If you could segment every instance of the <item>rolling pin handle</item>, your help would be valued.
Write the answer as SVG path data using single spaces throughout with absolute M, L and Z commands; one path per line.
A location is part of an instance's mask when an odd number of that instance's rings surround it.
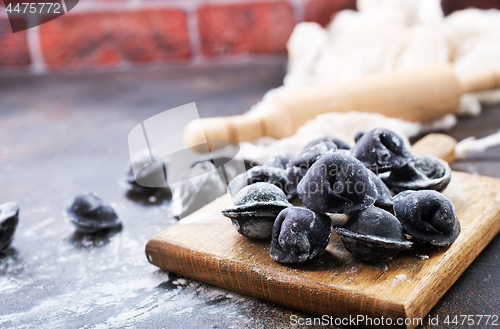
M 186 127 L 184 131 L 184 140 L 187 146 L 196 150 L 196 146 L 207 143 L 211 150 L 210 141 L 221 140 L 239 142 L 254 139 L 266 135 L 266 128 L 262 117 L 246 115 L 236 115 L 238 116 L 207 118 L 191 121 Z
M 459 79 L 461 87 L 462 93 L 481 91 L 495 89 L 500 88 L 500 68 L 493 69 L 484 71 L 468 76 Z

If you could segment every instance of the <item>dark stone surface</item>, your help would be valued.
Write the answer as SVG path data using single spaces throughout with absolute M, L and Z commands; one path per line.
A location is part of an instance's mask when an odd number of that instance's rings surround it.
M 21 203 L 19 225 L 12 244 L 0 257 L 0 327 L 13 328 L 21 326 L 41 328 L 101 328 L 133 326 L 137 328 L 280 328 L 290 327 L 290 316 L 307 316 L 301 313 L 163 271 L 148 263 L 144 253 L 145 244 L 155 234 L 177 221 L 169 214 L 168 198 L 162 203 L 131 195 L 118 182 L 122 176 L 128 160 L 127 134 L 134 126 L 153 115 L 174 107 L 195 101 L 202 116 L 216 116 L 242 113 L 261 98 L 267 90 L 280 85 L 285 71 L 285 61 L 231 67 L 185 68 L 92 74 L 10 77 L 0 77 L 0 203 L 12 200 Z M 458 280 L 430 313 L 431 317 L 439 316 L 441 322 L 447 315 L 474 314 L 500 314 L 500 239 L 498 235 Z M 92 237 L 77 234 L 62 213 L 76 195 L 87 191 L 95 191 L 107 202 L 115 205 L 123 225 L 122 230 Z M 459 139 L 472 135 L 482 137 L 500 128 L 500 112 L 498 107 L 485 110 L 481 117 L 462 119 L 451 134 Z M 500 147 L 456 162 L 453 169 L 499 177 Z

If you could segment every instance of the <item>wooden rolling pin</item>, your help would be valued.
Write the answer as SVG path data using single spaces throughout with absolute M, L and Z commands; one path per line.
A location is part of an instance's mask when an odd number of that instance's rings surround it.
M 395 73 L 371 75 L 352 82 L 329 85 L 316 85 L 293 91 L 283 91 L 275 96 L 268 112 L 261 116 L 245 115 L 202 119 L 191 122 L 186 127 L 184 133 L 185 144 L 191 147 L 215 140 L 228 140 L 239 142 L 253 139 L 263 136 L 270 136 L 278 139 L 290 136 L 307 121 L 323 113 L 336 111 L 341 112 L 355 111 L 380 113 L 386 116 L 412 121 L 424 121 L 438 118 L 458 110 L 460 97 L 463 93 L 500 88 L 500 69 L 486 71 L 459 79 L 455 74 L 451 65 L 441 64 L 424 68 Z

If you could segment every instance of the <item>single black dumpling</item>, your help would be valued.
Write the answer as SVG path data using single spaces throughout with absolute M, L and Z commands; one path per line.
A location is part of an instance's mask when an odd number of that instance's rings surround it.
M 121 222 L 118 217 L 114 209 L 109 205 L 104 203 L 104 202 L 96 193 L 91 192 L 89 193 L 76 196 L 72 204 L 67 211 L 71 223 L 75 226 L 77 231 L 84 234 L 91 234 L 103 230 L 117 228 L 121 226 Z
M 277 167 L 263 166 L 256 166 L 237 176 L 231 180 L 228 186 L 228 191 L 234 198 L 240 190 L 246 186 L 260 182 L 270 183 L 278 187 L 286 194 L 288 199 L 292 199 L 293 194 L 289 193 L 289 183 L 287 177 L 287 172 L 283 169 Z
M 319 143 L 311 148 L 305 149 L 298 154 L 298 155 L 291 159 L 287 166 L 287 176 L 289 183 L 289 193 L 297 195 L 297 187 L 300 181 L 304 176 L 311 166 L 323 155 L 329 152 L 337 150 L 337 146 L 333 143 L 328 141 Z
M 289 161 L 296 155 L 290 152 L 286 152 L 277 155 L 270 158 L 262 164 L 262 166 L 273 167 L 275 167 L 286 170 L 286 167 L 289 162 Z
M 454 242 L 458 236 L 461 230 L 461 225 L 456 215 L 454 206 L 450 200 L 442 194 L 433 190 L 422 190 L 418 191 L 405 191 L 398 194 L 394 197 L 394 213 L 401 223 L 403 227 L 404 231 L 420 242 L 436 246 L 447 246 Z
M 411 160 L 411 155 L 405 144 L 404 139 L 391 130 L 383 128 L 377 128 L 362 135 L 351 149 L 352 155 L 363 163 L 368 168 L 377 173 L 380 173 L 399 168 L 407 164 Z
M 447 187 L 451 179 L 451 169 L 447 162 L 434 156 L 426 154 L 418 154 L 413 156 L 411 160 L 406 165 L 401 168 L 392 170 L 389 176 L 383 179 L 388 187 L 396 193 L 406 190 L 423 190 L 425 189 L 441 191 Z
M 336 137 L 332 136 L 327 136 L 314 140 L 310 142 L 303 148 L 304 150 L 312 147 L 320 143 L 328 141 L 332 142 L 336 145 L 338 149 L 342 149 L 349 150 L 350 146 L 344 141 Z
M 11 244 L 13 240 L 14 233 L 17 227 L 19 219 L 19 205 L 15 202 L 8 202 L 0 205 L 0 251 L 8 248 Z
M 300 207 L 290 207 L 281 211 L 274 224 L 272 232 L 272 237 L 270 249 L 270 255 L 273 260 L 282 263 L 301 263 L 317 256 L 324 250 L 328 244 L 330 236 L 333 230 L 331 218 L 326 215 L 317 213 L 306 208 Z
M 167 162 L 165 158 L 163 161 L 152 161 L 152 156 L 149 150 L 144 150 L 137 153 L 132 156 L 132 162 L 128 163 L 125 173 L 122 179 L 132 192 L 145 195 L 153 195 L 161 191 L 169 191 L 170 187 L 166 184 L 165 177 L 164 165 L 167 166 Z M 136 168 L 142 168 L 135 178 L 133 166 Z M 159 182 L 165 182 L 165 187 L 152 187 L 158 185 Z
M 349 218 L 347 224 L 343 226 L 335 227 L 336 232 L 339 234 L 346 249 L 357 258 L 363 261 L 372 262 L 378 262 L 387 260 L 397 255 L 401 250 L 410 249 L 412 245 L 411 241 L 406 240 L 403 233 L 403 229 L 397 218 L 390 213 L 373 205 L 363 210 L 353 213 Z
M 279 213 L 284 209 L 291 206 L 282 190 L 272 184 L 260 182 L 246 186 L 239 191 L 236 196 L 232 205 L 222 210 L 222 214 L 231 219 L 233 225 L 238 232 L 242 235 L 249 238 L 258 240 L 263 239 L 270 239 L 274 222 Z
M 378 194 L 376 186 L 372 179 L 368 170 L 361 162 L 349 155 L 341 152 L 331 152 L 323 156 L 317 161 L 312 166 L 300 182 L 298 188 L 298 194 L 304 205 L 308 208 L 317 212 L 338 213 L 348 213 L 363 209 L 373 204 L 377 200 Z
M 393 205 L 393 198 L 391 192 L 384 182 L 373 172 L 370 170 L 368 170 L 370 177 L 375 184 L 377 191 L 378 195 L 374 205 L 385 209 L 389 208 L 392 209 Z

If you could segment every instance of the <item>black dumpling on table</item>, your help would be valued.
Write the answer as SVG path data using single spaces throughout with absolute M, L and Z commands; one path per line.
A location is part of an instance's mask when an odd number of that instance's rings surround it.
M 289 161 L 296 155 L 290 152 L 286 152 L 279 154 L 270 158 L 261 165 L 263 166 L 270 167 L 274 167 L 287 170 L 286 169 L 286 167 L 289 162 Z
M 327 142 L 327 141 L 332 142 L 336 145 L 338 149 L 342 149 L 349 150 L 350 146 L 344 141 L 336 137 L 332 136 L 327 136 L 314 140 L 310 142 L 303 148 L 304 150 L 312 147 L 320 143 Z
M 324 155 L 317 161 L 312 166 L 298 185 L 298 194 L 304 205 L 308 208 L 317 212 L 336 213 L 348 213 L 363 209 L 371 205 L 376 201 L 378 194 L 375 184 L 371 178 L 369 171 L 361 162 L 349 155 L 341 152 L 331 152 Z
M 451 169 L 447 162 L 434 156 L 426 154 L 418 154 L 413 156 L 411 160 L 404 166 L 398 169 L 392 170 L 388 176 L 383 179 L 387 186 L 396 193 L 406 190 L 423 190 L 425 189 L 441 191 L 447 187 L 451 179 Z
M 380 173 L 403 167 L 405 165 L 410 161 L 411 155 L 405 144 L 404 139 L 391 130 L 383 128 L 376 128 L 360 136 L 356 143 L 351 149 L 351 154 L 360 161 L 368 168 L 377 173 Z
M 412 236 L 416 240 L 424 244 L 429 244 L 435 246 L 447 246 L 454 242 L 460 233 L 461 229 L 460 223 L 456 215 L 454 206 L 450 200 L 442 194 L 433 190 L 421 190 L 419 191 L 405 191 L 398 194 L 394 197 L 394 212 L 396 216 L 401 223 L 405 232 Z
M 233 225 L 240 234 L 246 237 L 257 240 L 266 239 L 270 239 L 274 222 L 279 213 L 284 209 L 291 206 L 282 190 L 272 184 L 259 182 L 242 188 L 237 194 L 232 205 L 222 210 L 222 214 L 231 219 Z
M 392 209 L 393 205 L 393 198 L 390 190 L 384 182 L 375 173 L 370 170 L 367 170 L 369 174 L 371 179 L 375 184 L 377 191 L 378 196 L 374 204 L 375 206 L 380 207 L 387 210 L 388 209 Z
M 351 214 L 346 225 L 334 228 L 341 238 L 345 248 L 356 258 L 366 262 L 379 262 L 387 260 L 395 256 L 402 250 L 411 249 L 412 243 L 405 239 L 402 226 L 396 217 L 384 210 L 374 206 L 371 206 L 363 210 Z
M 8 202 L 0 205 L 0 252 L 10 246 L 13 240 L 13 236 L 17 227 L 19 219 L 19 205 L 15 202 Z
M 280 212 L 273 226 L 271 243 L 270 248 L 270 255 L 273 260 L 282 263 L 301 263 L 311 259 L 319 255 L 327 246 L 333 229 L 331 217 L 315 212 L 303 207 L 289 207 Z
M 114 209 L 109 205 L 104 203 L 104 202 L 99 196 L 92 192 L 76 196 L 71 206 L 68 208 L 67 213 L 70 221 L 75 227 L 77 231 L 83 234 L 92 234 L 104 230 L 113 229 L 121 227 L 121 223 Z
M 160 191 L 164 192 L 170 190 L 170 187 L 166 184 L 164 166 L 167 165 L 166 161 L 152 161 L 151 153 L 147 150 L 138 152 L 132 156 L 132 162 L 129 163 L 122 179 L 132 192 L 144 195 L 153 195 Z M 138 168 L 142 168 L 135 178 L 133 167 Z M 153 187 L 159 185 L 160 182 L 165 183 L 165 187 Z
M 274 185 L 281 189 L 287 196 L 288 199 L 290 199 L 294 196 L 288 192 L 288 185 L 287 172 L 283 169 L 277 167 L 261 166 L 256 166 L 251 168 L 245 172 L 239 175 L 232 179 L 228 185 L 228 191 L 234 198 L 240 190 L 246 186 L 260 182 L 269 183 Z
M 287 165 L 287 176 L 289 183 L 289 193 L 296 195 L 297 193 L 297 187 L 299 183 L 311 166 L 320 158 L 325 154 L 329 152 L 336 151 L 338 147 L 333 143 L 328 141 L 326 142 L 322 142 L 310 148 L 302 150 L 298 155 L 291 159 Z

